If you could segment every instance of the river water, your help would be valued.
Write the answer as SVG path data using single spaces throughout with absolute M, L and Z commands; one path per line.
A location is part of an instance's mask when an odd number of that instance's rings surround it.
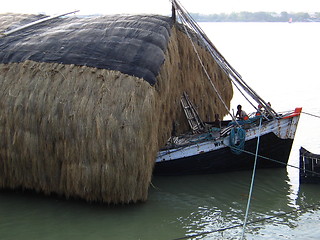
M 76 240 L 89 239 L 95 240 L 106 239 L 174 239 L 180 238 L 193 239 L 240 239 L 242 232 L 242 226 L 236 227 L 243 223 L 252 173 L 248 171 L 209 175 L 173 177 L 154 177 L 150 188 L 148 202 L 139 204 L 122 206 L 109 206 L 85 203 L 81 201 L 69 200 L 53 197 L 45 197 L 39 194 L 0 190 L 0 239 L 13 240 L 42 239 L 47 240 L 60 239 Z M 302 107 L 304 112 L 320 115 L 318 96 L 320 88 L 320 78 L 318 72 L 320 49 L 320 23 L 202 23 L 201 26 L 219 50 L 250 86 L 264 99 L 271 102 L 276 112 Z M 245 239 L 320 239 L 320 234 L 320 190 L 320 185 L 299 185 L 298 169 L 287 167 L 287 169 L 257 170 L 250 210 L 245 235 Z M 299 158 L 298 149 L 303 146 L 313 152 L 320 153 L 320 119 L 302 113 L 290 158 L 289 163 L 297 166 Z M 242 104 L 247 113 L 254 110 L 236 93 L 231 107 L 235 109 L 237 104 Z M 226 231 L 216 231 L 229 227 Z

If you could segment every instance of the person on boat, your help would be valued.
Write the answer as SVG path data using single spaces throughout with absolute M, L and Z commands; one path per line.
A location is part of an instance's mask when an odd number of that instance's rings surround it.
M 270 116 L 270 115 L 268 111 L 265 111 L 265 115 L 268 119 Z M 269 102 L 267 104 L 271 109 L 271 103 Z
M 260 103 L 258 106 L 258 110 L 255 115 L 256 116 L 261 116 L 262 114 L 262 110 L 263 112 L 262 107 L 262 106 Z
M 243 106 L 239 105 L 237 107 L 236 119 L 237 118 L 240 120 L 248 120 L 249 118 L 247 114 L 243 109 L 242 111 L 242 107 Z

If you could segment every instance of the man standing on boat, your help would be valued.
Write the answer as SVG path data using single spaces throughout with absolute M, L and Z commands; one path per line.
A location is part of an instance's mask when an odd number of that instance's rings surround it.
M 239 105 L 237 107 L 236 119 L 237 118 L 240 120 L 248 120 L 249 118 L 247 114 L 243 109 L 242 111 L 242 107 L 243 106 Z
M 261 116 L 263 112 L 262 107 L 261 103 L 260 105 L 259 103 L 257 111 L 255 115 L 256 116 Z

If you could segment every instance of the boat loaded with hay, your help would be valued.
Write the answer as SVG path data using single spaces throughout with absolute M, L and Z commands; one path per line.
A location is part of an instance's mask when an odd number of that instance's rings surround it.
M 184 24 L 187 35 L 191 38 L 191 33 L 188 34 L 189 29 L 196 33 L 200 38 L 202 44 L 207 50 L 227 75 L 232 83 L 240 90 L 243 95 L 251 97 L 259 107 L 256 110 L 256 114 L 251 114 L 252 117 L 239 121 L 229 112 L 233 121 L 213 122 L 203 122 L 186 93 L 181 97 L 181 104 L 191 129 L 191 132 L 176 136 L 171 136 L 165 147 L 158 153 L 154 173 L 160 175 L 174 175 L 208 173 L 214 173 L 248 169 L 252 169 L 255 157 L 258 156 L 257 168 L 285 167 L 288 161 L 302 107 L 286 113 L 277 113 L 272 109 L 270 104 L 266 103 L 257 93 L 246 84 L 238 73 L 234 70 L 217 50 L 201 29 L 188 13 L 176 2 L 174 2 L 176 8 L 179 16 Z M 211 76 L 207 72 L 203 61 L 197 52 L 197 48 L 194 48 L 196 55 L 198 56 L 204 71 L 217 96 L 222 96 L 222 92 L 219 92 L 211 80 Z M 221 101 L 228 111 L 227 106 L 223 101 L 222 97 L 219 97 Z M 246 97 L 253 107 L 256 106 Z
M 244 83 L 240 76 L 226 61 L 190 16 L 177 1 L 173 0 L 172 17 L 153 15 L 123 15 L 80 17 L 49 17 L 41 15 L 26 15 L 8 14 L 0 15 L 0 105 L 0 188 L 29 189 L 45 193 L 108 203 L 126 203 L 146 200 L 153 172 L 161 174 L 174 174 L 208 172 L 217 172 L 213 168 L 223 171 L 247 168 L 251 160 L 240 146 L 244 146 L 245 151 L 251 152 L 261 132 L 260 153 L 287 162 L 299 115 L 299 110 L 283 115 L 278 114 Z M 232 84 L 245 89 L 246 93 L 265 108 L 261 118 L 242 123 L 235 121 L 229 125 L 218 128 L 209 123 L 203 123 L 201 119 L 213 120 L 215 115 L 224 116 L 228 114 L 233 93 Z M 189 130 L 189 122 L 195 121 L 192 125 L 194 134 L 182 135 Z M 184 109 L 179 105 L 183 95 Z M 190 114 L 188 123 L 184 113 Z M 197 111 L 192 107 L 192 103 L 197 106 Z M 181 137 L 172 137 L 172 132 Z M 266 162 L 264 166 L 275 166 Z M 241 134 L 245 141 L 239 140 Z M 176 13 L 180 20 L 176 22 Z

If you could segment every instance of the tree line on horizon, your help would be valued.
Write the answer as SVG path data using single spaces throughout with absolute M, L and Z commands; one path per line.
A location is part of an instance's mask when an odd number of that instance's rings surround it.
M 192 17 L 199 22 L 287 22 L 291 19 L 295 22 L 320 22 L 320 12 L 312 13 L 312 14 L 304 12 L 294 13 L 283 12 L 279 13 L 271 12 L 248 12 L 245 11 L 241 12 L 233 12 L 229 14 L 225 13 L 213 14 L 208 14 L 206 15 L 198 13 L 191 13 Z

